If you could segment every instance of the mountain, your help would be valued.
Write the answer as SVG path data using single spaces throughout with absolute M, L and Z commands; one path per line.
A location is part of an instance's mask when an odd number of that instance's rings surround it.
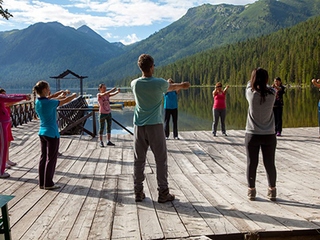
M 16 30 L 5 32 L 0 32 L 0 45 L 5 47 L 0 48 L 0 86 L 14 86 L 23 79 L 26 86 L 40 79 L 47 79 L 51 76 L 60 74 L 68 68 L 79 75 L 88 76 L 88 80 L 84 83 L 90 87 L 94 87 L 100 82 L 106 82 L 110 86 L 126 78 L 131 77 L 140 73 L 136 63 L 138 56 L 142 53 L 149 53 L 154 57 L 156 66 L 163 66 L 199 52 L 243 41 L 247 39 L 262 36 L 287 27 L 293 26 L 308 19 L 313 16 L 320 15 L 320 0 L 260 0 L 244 6 L 239 6 L 224 4 L 214 5 L 206 4 L 190 9 L 182 18 L 144 40 L 128 46 L 117 43 L 110 43 L 86 26 L 76 29 L 64 26 L 58 23 L 37 23 L 21 31 Z
M 123 55 L 108 61 L 94 70 L 98 73 L 100 72 L 104 74 L 97 77 L 107 81 L 111 79 L 120 79 L 140 73 L 135 62 L 141 53 L 149 53 L 154 57 L 157 66 L 162 66 L 204 50 L 221 46 L 226 44 L 233 43 L 268 34 L 287 27 L 293 26 L 301 22 L 305 21 L 309 18 L 320 14 L 320 0 L 260 0 L 254 3 L 243 6 L 228 5 L 226 4 L 215 5 L 205 4 L 198 7 L 189 9 L 187 13 L 182 18 L 144 40 L 138 43 Z
M 49 23 L 39 23 L 32 25 L 25 29 L 2 32 L 0 34 L 0 43 L 2 47 L 0 49 L 0 78 L 1 85 L 10 85 L 3 83 L 8 82 L 14 84 L 17 79 L 25 81 L 29 83 L 34 82 L 40 79 L 48 79 L 49 76 L 58 75 L 67 69 L 71 69 L 80 75 L 84 75 L 92 68 L 99 65 L 123 52 L 123 48 L 120 47 L 107 41 L 88 27 L 83 26 L 78 29 L 64 26 L 56 21 Z

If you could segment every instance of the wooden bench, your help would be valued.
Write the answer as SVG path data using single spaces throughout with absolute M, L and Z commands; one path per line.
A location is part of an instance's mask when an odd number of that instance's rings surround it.
M 7 240 L 11 240 L 11 232 L 9 218 L 7 203 L 15 196 L 7 195 L 0 195 L 0 204 L 2 216 L 0 223 L 0 234 L 4 234 L 4 239 Z

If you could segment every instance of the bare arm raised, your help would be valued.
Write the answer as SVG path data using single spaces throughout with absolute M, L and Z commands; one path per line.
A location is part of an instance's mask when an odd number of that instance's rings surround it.
M 188 82 L 184 82 L 180 83 L 170 83 L 168 89 L 167 88 L 168 93 L 170 91 L 178 91 L 182 89 L 188 89 L 190 87 L 190 83 Z
M 312 79 L 312 82 L 315 87 L 320 88 L 320 79 Z
M 59 106 L 61 106 L 71 101 L 75 98 L 76 98 L 77 94 L 76 96 L 76 93 L 74 93 L 64 98 L 58 99 L 59 101 Z

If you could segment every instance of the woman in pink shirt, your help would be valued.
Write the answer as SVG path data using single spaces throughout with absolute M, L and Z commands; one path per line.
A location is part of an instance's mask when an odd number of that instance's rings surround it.
M 214 136 L 216 136 L 217 128 L 219 120 L 219 117 L 221 120 L 221 126 L 222 134 L 226 136 L 227 136 L 225 127 L 226 107 L 226 93 L 229 86 L 227 85 L 223 91 L 222 88 L 222 83 L 218 82 L 215 87 L 215 89 L 212 93 L 214 101 L 213 108 L 213 117 L 212 132 Z
M 113 96 L 119 93 L 120 89 L 113 88 L 110 90 L 108 92 L 105 84 L 99 84 L 98 88 L 99 92 L 97 95 L 97 97 L 99 105 L 99 131 L 100 147 L 104 147 L 103 138 L 103 133 L 105 126 L 105 122 L 107 122 L 107 145 L 110 146 L 114 146 L 115 144 L 110 141 L 111 137 L 111 129 L 112 117 L 110 104 L 109 97 Z
M 5 178 L 10 177 L 10 174 L 6 172 L 5 171 L 8 154 L 8 127 L 11 122 L 10 114 L 8 112 L 6 108 L 5 103 L 11 103 L 18 102 L 22 100 L 30 100 L 30 95 L 22 94 L 0 94 L 0 147 L 0 178 Z

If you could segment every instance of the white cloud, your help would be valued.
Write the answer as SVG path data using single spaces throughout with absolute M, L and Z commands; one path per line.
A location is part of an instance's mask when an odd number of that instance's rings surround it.
M 205 3 L 218 4 L 222 3 L 237 4 L 253 3 L 256 0 L 227 0 L 223 1 L 211 0 L 190 0 L 192 1 L 179 0 L 83 0 L 4 0 L 3 7 L 9 9 L 9 11 L 14 17 L 8 20 L 0 19 L 0 31 L 9 30 L 16 28 L 21 29 L 38 22 L 50 22 L 57 21 L 66 26 L 77 28 L 83 25 L 88 26 L 103 36 L 113 36 L 113 39 L 117 34 L 121 38 L 126 38 L 123 41 L 127 43 L 139 39 L 138 35 L 130 33 L 122 33 L 122 37 L 114 31 L 118 28 L 131 27 L 151 26 L 157 23 L 166 22 L 170 23 L 176 21 L 186 13 L 189 8 L 201 5 Z
M 136 34 L 133 34 L 126 36 L 126 38 L 122 40 L 119 41 L 125 45 L 128 45 L 136 42 L 142 40 L 138 38 Z

